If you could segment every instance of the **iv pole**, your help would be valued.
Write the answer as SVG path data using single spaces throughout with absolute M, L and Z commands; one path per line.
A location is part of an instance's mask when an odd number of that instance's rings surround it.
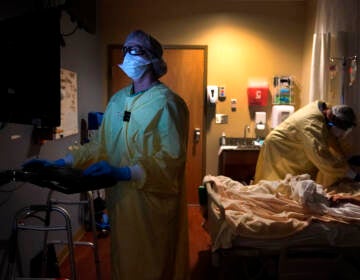
M 344 104 L 345 102 L 345 77 L 347 62 L 349 61 L 351 62 L 350 66 L 355 68 L 355 69 L 350 68 L 349 73 L 350 71 L 350 76 L 353 75 L 355 75 L 355 76 L 354 77 L 350 77 L 350 80 L 349 86 L 351 86 L 353 84 L 354 78 L 356 76 L 356 69 L 357 60 L 357 56 L 353 56 L 349 57 L 330 57 L 330 61 L 332 62 L 337 61 L 342 61 L 342 69 L 340 78 L 341 88 L 341 94 L 340 98 L 341 100 L 341 104 Z

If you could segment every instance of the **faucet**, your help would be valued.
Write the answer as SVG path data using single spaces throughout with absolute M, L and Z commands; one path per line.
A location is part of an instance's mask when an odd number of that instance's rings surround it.
M 243 143 L 245 145 L 247 145 L 247 132 L 250 132 L 250 127 L 249 125 L 245 125 L 244 127 L 244 131 L 243 138 L 244 138 Z

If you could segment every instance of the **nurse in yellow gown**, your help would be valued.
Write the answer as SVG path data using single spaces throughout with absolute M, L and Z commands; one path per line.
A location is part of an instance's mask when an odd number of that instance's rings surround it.
M 157 79 L 166 72 L 166 65 L 162 58 L 162 49 L 160 44 L 151 36 L 141 31 L 135 31 L 128 36 L 124 45 L 124 62 L 120 66 L 129 77 L 133 80 L 132 84 L 116 93 L 111 99 L 106 109 L 97 139 L 72 152 L 73 166 L 86 168 L 85 174 L 91 176 L 108 173 L 118 179 L 118 183 L 113 187 L 107 189 L 106 196 L 111 228 L 111 255 L 112 279 L 120 280 L 149 279 L 188 279 L 188 240 L 186 202 L 184 179 L 186 156 L 188 125 L 188 109 L 183 100 Z
M 328 185 L 333 184 L 336 180 L 347 177 L 354 179 L 359 177 L 350 167 L 341 144 L 341 139 L 345 132 L 356 125 L 356 118 L 352 109 L 345 105 L 327 106 L 325 102 L 319 101 L 315 101 L 298 110 L 289 117 L 269 133 L 265 140 L 260 152 L 256 168 L 255 183 L 261 180 L 275 180 L 284 179 L 287 174 L 298 175 L 307 173 L 311 175 L 312 179 L 317 180 L 319 184 Z

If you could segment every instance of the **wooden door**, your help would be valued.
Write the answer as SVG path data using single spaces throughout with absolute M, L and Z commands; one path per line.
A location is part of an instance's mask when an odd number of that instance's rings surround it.
M 187 104 L 190 113 L 189 134 L 186 168 L 186 178 L 187 200 L 189 204 L 198 204 L 197 187 L 201 185 L 205 170 L 205 112 L 204 108 L 206 81 L 206 68 L 207 46 L 164 46 L 164 58 L 168 67 L 168 73 L 162 77 L 161 81 L 167 85 L 184 99 Z M 108 85 L 109 89 L 109 98 L 117 91 L 121 88 L 129 84 L 131 81 L 116 65 L 122 61 L 121 45 L 109 45 L 109 81 Z M 199 131 L 199 136 L 196 135 Z

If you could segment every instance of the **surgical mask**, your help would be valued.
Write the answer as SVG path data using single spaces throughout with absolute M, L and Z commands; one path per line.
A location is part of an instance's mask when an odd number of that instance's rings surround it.
M 125 73 L 127 76 L 133 80 L 136 80 L 142 77 L 147 70 L 148 69 L 148 65 L 152 62 L 141 56 L 139 56 L 129 55 L 128 52 L 125 56 L 123 63 L 118 65 Z

